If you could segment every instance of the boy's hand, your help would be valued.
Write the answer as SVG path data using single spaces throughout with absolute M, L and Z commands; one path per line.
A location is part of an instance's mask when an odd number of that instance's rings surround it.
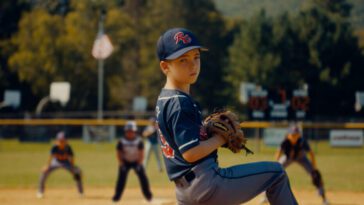
M 244 135 L 243 131 L 241 130 L 240 123 L 237 116 L 230 111 L 226 111 L 224 110 L 213 113 L 206 118 L 203 123 L 204 127 L 206 131 L 209 136 L 216 135 L 222 136 L 227 143 L 223 146 L 226 147 L 235 153 L 240 152 L 240 150 L 245 149 L 247 153 L 253 153 L 252 151 L 245 147 L 247 140 Z
M 44 167 L 43 165 L 42 172 L 44 172 L 48 170 L 50 166 L 49 165 L 45 165 Z

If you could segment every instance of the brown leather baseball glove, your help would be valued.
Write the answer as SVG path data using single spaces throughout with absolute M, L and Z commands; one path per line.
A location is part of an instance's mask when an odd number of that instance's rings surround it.
M 215 134 L 222 136 L 225 139 L 226 143 L 223 147 L 227 147 L 229 149 L 234 153 L 239 153 L 243 148 L 247 154 L 254 154 L 250 149 L 246 148 L 247 139 L 246 139 L 242 130 L 241 131 L 240 123 L 238 119 L 237 115 L 230 111 L 223 110 L 215 112 L 208 116 L 204 120 L 203 125 L 207 133 L 210 137 Z

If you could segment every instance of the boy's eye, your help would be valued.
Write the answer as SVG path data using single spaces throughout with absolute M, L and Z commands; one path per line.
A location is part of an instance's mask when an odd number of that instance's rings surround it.
M 195 59 L 200 59 L 200 56 L 195 56 Z
M 182 63 L 187 61 L 187 59 L 183 58 L 182 58 L 178 61 L 182 62 Z

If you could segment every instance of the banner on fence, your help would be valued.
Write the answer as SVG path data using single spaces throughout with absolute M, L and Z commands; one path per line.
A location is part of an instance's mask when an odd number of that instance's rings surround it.
M 264 144 L 268 146 L 279 146 L 284 139 L 287 133 L 287 129 L 285 128 L 267 128 L 265 129 L 263 134 L 264 138 Z
M 334 147 L 359 147 L 363 146 L 363 130 L 331 130 L 330 133 L 330 145 Z

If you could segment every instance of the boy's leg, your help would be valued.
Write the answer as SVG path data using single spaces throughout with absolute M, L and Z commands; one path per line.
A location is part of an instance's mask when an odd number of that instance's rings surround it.
M 79 167 L 75 166 L 65 166 L 63 167 L 67 170 L 73 175 L 74 179 L 77 183 L 78 192 L 81 194 L 83 194 L 82 176 L 82 173 Z
M 216 174 L 216 183 L 218 184 L 218 188 L 215 194 L 206 204 L 240 204 L 250 200 L 259 194 L 266 190 L 267 198 L 271 205 L 294 205 L 298 204 L 291 190 L 288 178 L 285 172 L 280 164 L 275 162 L 260 162 L 258 163 L 253 163 L 235 166 L 223 169 L 219 168 L 215 170 Z
M 140 165 L 137 165 L 133 167 L 139 179 L 141 186 L 142 191 L 145 198 L 149 201 L 152 199 L 152 194 L 150 188 L 148 179 L 145 173 L 144 167 Z
M 311 162 L 310 162 L 306 156 L 304 156 L 298 160 L 298 162 L 306 171 L 311 177 L 312 178 L 312 182 L 314 181 L 313 174 L 314 169 Z M 319 194 L 323 199 L 324 200 L 326 200 L 325 191 L 323 185 L 323 183 L 320 183 L 322 184 L 318 186 L 314 184 L 315 188 L 316 187 Z
M 146 168 L 150 157 L 151 149 L 152 146 L 150 142 L 148 140 L 146 143 L 144 158 L 143 162 L 143 166 Z
M 156 157 L 158 168 L 161 173 L 163 169 L 162 167 L 160 155 L 159 150 L 159 144 L 155 144 L 151 146 L 153 147 L 152 148 Z
M 115 193 L 112 199 L 114 202 L 119 201 L 122 195 L 123 191 L 125 187 L 127 177 L 130 167 L 124 164 L 123 166 L 119 166 L 118 176 L 117 183 L 115 189 Z
M 288 160 L 286 156 L 284 155 L 282 155 L 278 160 L 278 161 L 282 166 L 284 168 L 288 167 L 292 162 L 292 160 Z M 263 197 L 264 198 L 262 198 L 260 203 L 263 204 L 268 202 L 267 195 L 266 197 L 266 192 L 264 192 Z
M 58 168 L 60 167 L 58 166 L 51 166 L 53 165 L 50 166 L 44 170 L 43 169 L 39 180 L 39 182 L 38 193 L 43 194 L 45 189 L 45 185 L 47 178 L 50 174 L 52 172 Z

